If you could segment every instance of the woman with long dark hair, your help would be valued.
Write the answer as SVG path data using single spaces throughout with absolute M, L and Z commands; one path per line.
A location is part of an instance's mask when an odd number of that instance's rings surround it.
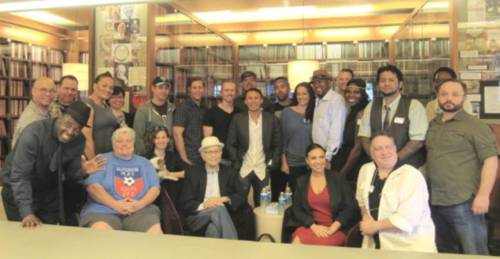
M 283 150 L 281 171 L 289 175 L 288 179 L 290 188 L 294 191 L 297 178 L 308 173 L 305 160 L 303 156 L 306 149 L 312 142 L 312 123 L 315 105 L 314 92 L 309 82 L 302 82 L 296 86 L 292 100 L 292 105 L 283 110 L 280 118 L 283 132 Z
M 370 160 L 363 150 L 361 139 L 358 135 L 359 127 L 358 121 L 362 118 L 365 108 L 369 102 L 367 93 L 366 92 L 366 84 L 364 80 L 355 78 L 349 81 L 344 95 L 346 103 L 351 110 L 346 119 L 343 136 L 343 143 L 341 148 L 336 156 L 334 156 L 332 163 L 332 170 L 339 171 L 346 176 L 346 178 L 349 182 L 356 183 L 359 172 L 362 165 L 370 161 Z

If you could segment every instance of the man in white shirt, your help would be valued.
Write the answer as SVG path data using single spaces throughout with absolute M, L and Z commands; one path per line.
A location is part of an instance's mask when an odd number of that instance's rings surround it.
M 326 157 L 328 161 L 331 161 L 334 155 L 336 155 L 342 144 L 343 132 L 346 117 L 348 109 L 340 95 L 333 90 L 331 86 L 332 82 L 332 77 L 324 70 L 315 70 L 313 74 L 311 83 L 316 95 L 316 106 L 313 119 L 312 132 L 313 142 L 322 145 L 326 152 Z M 331 163 L 326 164 L 327 169 L 330 169 Z
M 228 166 L 221 165 L 222 151 L 224 144 L 219 142 L 218 137 L 210 136 L 203 139 L 202 144 L 199 151 L 205 163 L 190 167 L 186 171 L 182 193 L 181 203 L 183 212 L 187 215 L 186 223 L 190 230 L 195 232 L 205 230 L 205 236 L 214 238 L 233 239 L 238 239 L 237 233 L 234 224 L 231 219 L 230 213 L 234 212 L 246 204 L 246 197 L 235 170 Z
M 280 160 L 282 153 L 282 135 L 280 122 L 277 117 L 270 113 L 261 111 L 263 99 L 262 92 L 254 87 L 246 91 L 244 101 L 247 107 L 248 111 L 239 113 L 234 116 L 230 126 L 227 142 L 227 150 L 233 166 L 239 170 L 243 188 L 248 195 L 250 188 L 250 184 L 253 186 L 254 206 L 260 206 L 260 193 L 264 187 L 268 185 L 269 181 L 269 172 L 275 169 L 279 166 Z

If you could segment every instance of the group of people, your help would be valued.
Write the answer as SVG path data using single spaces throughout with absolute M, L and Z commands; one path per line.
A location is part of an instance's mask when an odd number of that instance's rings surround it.
M 236 83 L 229 80 L 222 83 L 220 95 L 221 102 L 208 110 L 204 104 L 205 81 L 200 78 L 192 78 L 187 84 L 189 95 L 179 107 L 168 101 L 172 85 L 164 78 L 156 77 L 151 85 L 152 98 L 140 106 L 134 117 L 121 111 L 125 94 L 122 88 L 115 86 L 111 73 L 100 74 L 95 80 L 92 95 L 75 102 L 78 82 L 73 76 L 63 77 L 58 88 L 49 78 L 40 78 L 34 83 L 31 102 L 21 117 L 15 132 L 13 150 L 9 153 L 2 171 L 3 188 L 2 195 L 8 219 L 21 222 L 24 227 L 33 228 L 43 224 L 67 224 L 71 193 L 67 187 L 82 183 L 89 197 L 81 209 L 79 224 L 88 228 L 140 231 L 161 234 L 160 211 L 155 204 L 161 188 L 165 188 L 177 210 L 185 217 L 185 224 L 191 231 L 218 238 L 237 239 L 238 234 L 230 216 L 245 206 L 252 187 L 254 206 L 260 206 L 260 193 L 271 181 L 272 197 L 276 200 L 288 185 L 293 193 L 292 213 L 285 225 L 294 229 L 291 243 L 340 246 L 346 242 L 347 234 L 360 216 L 359 228 L 364 237 L 363 246 L 377 249 L 478 254 L 488 254 L 484 216 L 488 210 L 490 193 L 496 178 L 499 150 L 492 129 L 471 114 L 465 85 L 450 68 L 439 68 L 434 75 L 436 98 L 425 107 L 417 100 L 402 95 L 403 75 L 397 67 L 389 65 L 378 68 L 376 80 L 381 97 L 369 102 L 365 81 L 355 77 L 354 70 L 342 69 L 335 80 L 324 70 L 315 70 L 310 81 L 298 84 L 290 97 L 291 87 L 285 76 L 273 81 L 277 101 L 273 104 L 257 87 L 257 76 L 251 71 L 243 72 L 239 80 L 243 91 L 239 96 Z

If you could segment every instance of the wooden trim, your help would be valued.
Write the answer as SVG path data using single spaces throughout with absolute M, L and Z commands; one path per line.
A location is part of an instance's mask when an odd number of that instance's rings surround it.
M 147 49 L 146 53 L 147 61 L 147 67 L 146 72 L 147 70 L 146 81 L 146 96 L 151 99 L 151 89 L 150 89 L 153 79 L 157 76 L 156 73 L 156 31 L 155 18 L 156 20 L 156 4 L 148 4 L 148 8 L 147 13 L 148 11 L 147 28 Z
M 450 32 L 449 31 L 450 53 L 450 66 L 454 71 L 458 72 L 459 66 L 458 36 L 458 5 L 457 0 L 449 0 L 450 16 L 449 28 Z
M 89 76 L 88 95 L 89 97 L 92 92 L 93 88 L 93 80 L 95 72 L 94 70 L 95 66 L 95 14 L 96 8 L 92 8 L 90 15 L 89 26 L 89 63 L 88 61 L 89 69 Z
M 396 49 L 394 37 L 389 40 L 389 64 L 393 65 L 397 64 L 395 62 L 395 51 Z

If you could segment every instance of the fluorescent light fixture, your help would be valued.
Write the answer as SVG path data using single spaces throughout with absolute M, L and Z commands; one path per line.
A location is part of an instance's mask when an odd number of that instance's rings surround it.
M 356 29 L 355 28 L 351 29 L 340 29 L 324 30 L 320 30 L 316 31 L 316 36 L 320 37 L 324 37 L 349 36 L 357 36 L 366 35 L 370 34 L 370 30 L 365 28 L 360 28 Z
M 167 15 L 156 17 L 155 20 L 156 23 L 165 23 L 172 24 L 178 22 L 191 22 L 191 19 L 184 15 L 180 14 L 167 14 Z
M 68 20 L 62 17 L 55 15 L 42 11 L 29 11 L 27 12 L 23 12 L 11 13 L 14 15 L 29 19 L 34 20 L 45 22 L 60 24 L 75 24 L 75 22 L 73 21 Z
M 226 33 L 226 36 L 232 39 L 233 40 L 237 41 L 240 40 L 246 40 L 247 38 L 247 34 L 241 33 Z
M 23 38 L 38 41 L 43 41 L 44 39 L 45 38 L 41 36 L 36 34 L 37 33 L 32 33 L 20 28 L 14 28 L 6 27 L 4 28 L 3 29 L 3 33 L 6 35 L 12 35 L 21 38 Z
M 398 28 L 398 26 L 385 26 L 387 27 L 383 27 L 378 30 L 380 33 L 387 34 L 394 34 Z
M 445 1 L 441 2 L 431 2 L 424 5 L 423 9 L 448 9 L 449 7 L 449 3 L 448 1 Z
M 302 32 L 270 32 L 266 33 L 260 33 L 256 34 L 256 38 L 259 39 L 265 39 L 284 38 L 302 38 L 303 36 Z
M 133 4 L 152 2 L 158 2 L 158 0 L 154 1 L 154 0 L 100 0 L 73 1 L 63 0 L 47 0 L 45 1 L 25 1 L 4 3 L 0 3 L 0 8 L 1 12 L 16 12 L 32 10 L 38 10 L 58 8 L 66 8 L 88 6 L 98 6 L 107 5 L 122 4 L 135 3 Z
M 207 12 L 193 13 L 199 18 L 210 24 L 223 23 L 250 22 L 261 21 L 267 21 L 286 20 L 308 18 L 326 18 L 337 17 L 358 16 L 361 14 L 368 14 L 376 9 L 371 5 L 362 5 L 360 6 L 351 6 L 332 8 L 317 8 L 313 6 L 284 7 L 274 8 L 261 8 L 257 11 L 251 12 L 233 12 L 229 10 L 224 10 L 212 12 Z

